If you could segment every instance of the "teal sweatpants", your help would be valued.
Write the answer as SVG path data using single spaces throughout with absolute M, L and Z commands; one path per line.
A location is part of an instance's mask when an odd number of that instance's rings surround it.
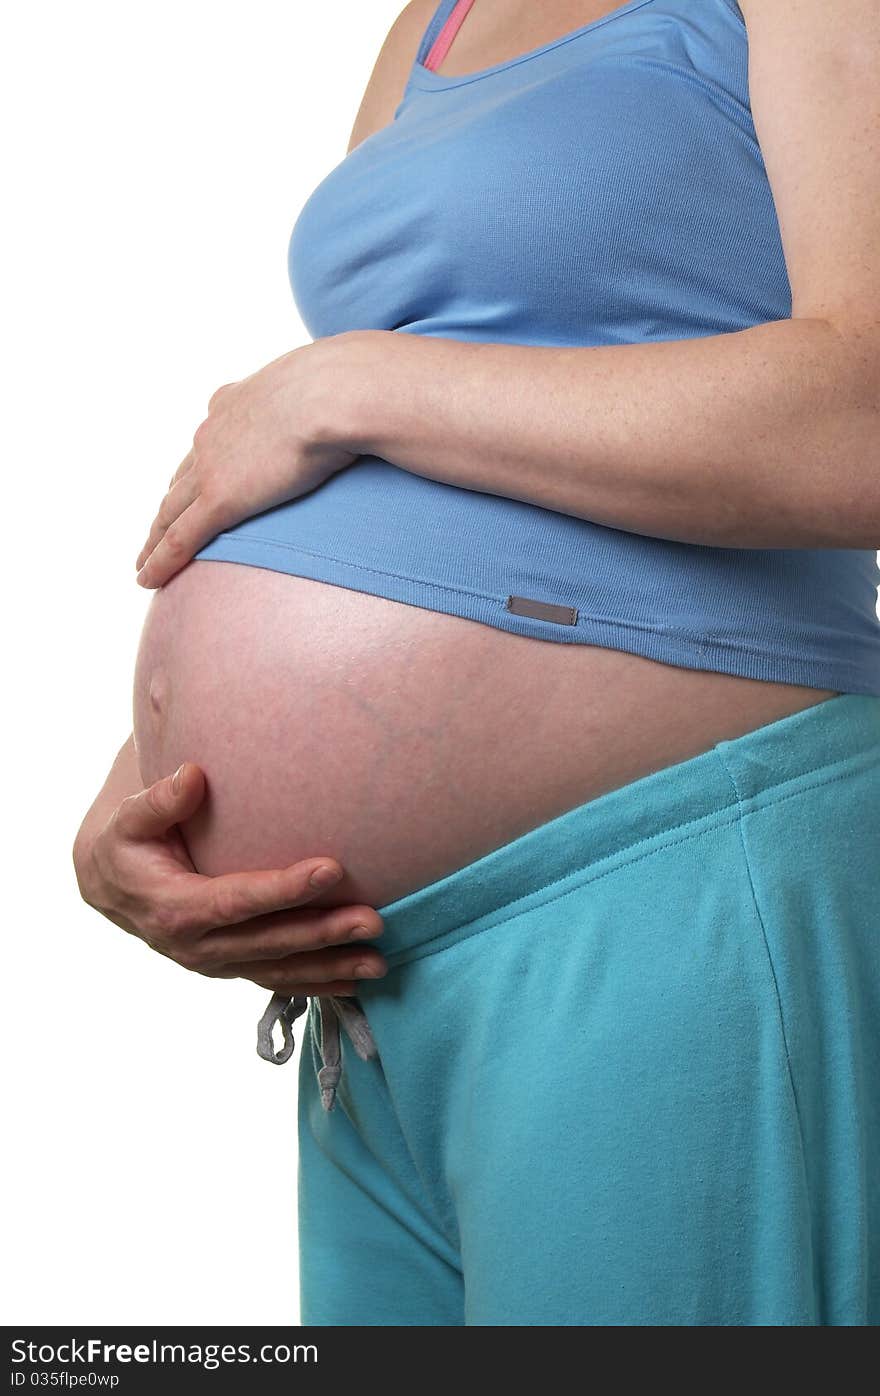
M 332 1109 L 325 1108 L 316 1078 L 334 999 L 311 999 L 299 1079 L 299 1214 L 302 1323 L 326 1325 L 873 1325 L 880 1315 L 880 697 L 847 694 L 827 700 L 580 805 L 439 881 L 382 908 L 389 973 L 358 992 L 379 1055 L 360 1057 L 343 1026 L 341 1072 Z

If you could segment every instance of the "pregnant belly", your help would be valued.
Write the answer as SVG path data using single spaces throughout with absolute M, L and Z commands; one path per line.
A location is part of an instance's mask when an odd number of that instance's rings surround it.
M 208 800 L 183 831 L 197 868 L 206 873 L 277 867 L 320 854 L 336 856 L 347 870 L 345 880 L 315 901 L 327 905 L 359 901 L 378 907 L 431 882 L 586 800 L 832 695 L 830 691 L 689 670 L 602 647 L 557 644 L 511 634 L 472 621 L 261 568 L 202 560 L 193 562 L 153 596 L 141 639 L 134 685 L 134 735 L 143 778 L 148 784 L 186 760 L 201 764 L 207 776 Z

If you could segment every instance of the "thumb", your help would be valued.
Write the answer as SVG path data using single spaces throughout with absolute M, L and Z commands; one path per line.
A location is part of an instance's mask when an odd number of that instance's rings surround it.
M 158 838 L 174 825 L 183 822 L 195 812 L 204 800 L 206 789 L 204 773 L 200 767 L 185 761 L 172 776 L 165 777 L 121 802 L 116 813 L 116 827 L 124 837 L 138 840 Z

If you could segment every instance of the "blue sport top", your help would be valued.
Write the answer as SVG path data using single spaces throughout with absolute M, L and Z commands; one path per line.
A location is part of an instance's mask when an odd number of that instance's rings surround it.
M 455 7 L 455 0 L 442 0 L 426 30 L 392 121 L 356 146 L 318 185 L 299 212 L 289 244 L 289 275 L 296 305 L 312 338 L 363 328 L 500 343 L 602 346 L 716 335 L 791 316 L 791 293 L 772 195 L 749 109 L 746 27 L 735 0 L 634 0 L 522 56 L 464 76 L 442 76 L 424 61 Z M 196 555 L 295 574 L 550 641 L 606 646 L 676 665 L 848 692 L 880 695 L 877 552 L 863 550 L 718 548 L 647 537 L 523 502 L 429 480 L 365 454 L 320 487 L 218 535 Z

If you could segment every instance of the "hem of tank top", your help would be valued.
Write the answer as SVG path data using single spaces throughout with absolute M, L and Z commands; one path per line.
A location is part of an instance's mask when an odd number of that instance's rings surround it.
M 658 661 L 773 682 L 880 696 L 880 642 L 877 649 L 876 676 L 864 665 L 844 659 L 820 664 L 774 649 L 761 649 L 726 637 L 702 634 L 671 625 L 658 625 L 610 617 L 579 614 L 574 624 L 561 624 L 524 617 L 506 608 L 509 596 L 431 581 L 409 574 L 373 567 L 267 537 L 244 537 L 221 533 L 201 550 L 194 561 L 229 561 L 352 589 L 490 625 L 508 632 L 558 643 L 579 643 L 619 649 Z M 256 555 L 268 548 L 302 560 L 296 571 L 257 560 Z M 376 591 L 356 585 L 360 575 L 373 575 L 397 583 L 397 593 Z M 448 604 L 431 606 L 428 602 L 446 595 L 465 598 L 472 603 L 469 609 L 450 610 Z M 692 664 L 672 658 L 661 641 L 676 641 Z M 575 602 L 567 601 L 578 613 L 584 609 Z M 618 637 L 627 643 L 608 643 Z M 739 656 L 740 662 L 734 665 L 732 656 Z

